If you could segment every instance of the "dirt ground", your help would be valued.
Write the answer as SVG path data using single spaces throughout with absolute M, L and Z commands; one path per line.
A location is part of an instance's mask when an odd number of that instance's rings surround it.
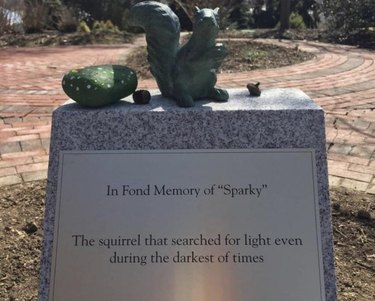
M 128 43 L 132 41 L 134 35 L 124 32 L 96 31 L 88 33 L 79 32 L 69 33 L 60 33 L 56 31 L 46 31 L 42 33 L 22 34 L 5 33 L 0 35 L 0 47 L 35 47 L 46 46 L 50 47 L 57 46 L 79 45 L 102 44 L 117 44 Z
M 254 41 L 250 41 L 230 40 L 226 41 L 227 37 L 223 37 L 224 39 L 220 40 L 226 47 L 229 53 L 222 66 L 220 72 L 230 73 L 248 71 L 258 69 L 265 69 L 276 68 L 301 63 L 305 61 L 313 59 L 315 57 L 313 54 L 302 51 L 297 48 L 286 48 Z M 146 47 L 139 47 L 132 52 L 126 59 L 126 65 L 131 68 L 137 71 L 138 78 L 144 79 L 151 78 L 152 76 L 149 70 L 149 64 L 147 61 L 147 54 Z
M 100 44 L 108 44 L 114 43 L 118 44 L 130 42 L 134 34 L 127 32 L 99 31 L 93 31 L 89 33 L 82 32 L 66 33 L 61 33 L 52 30 L 39 33 L 28 34 L 0 33 L 0 47 L 28 47 L 51 46 L 73 45 Z M 321 41 L 320 42 L 345 44 L 370 49 L 375 49 L 375 30 L 354 32 L 345 37 L 338 31 L 335 32 L 318 29 L 290 29 L 281 35 L 277 29 L 253 29 L 251 30 L 224 30 L 219 32 L 219 38 L 270 38 L 279 39 Z
M 11 301 L 37 300 L 39 264 L 43 232 L 43 217 L 46 180 L 32 183 L 3 187 L 0 190 L 0 300 Z M 375 288 L 374 284 L 375 270 L 375 196 L 337 188 L 330 190 L 333 212 L 334 236 L 338 282 L 339 301 L 375 301 Z
M 230 73 L 248 71 L 258 69 L 264 69 L 277 68 L 300 63 L 315 58 L 313 54 L 302 51 L 297 48 L 287 48 L 274 45 L 261 43 L 251 40 L 236 40 L 244 38 L 249 39 L 253 37 L 245 34 L 226 32 L 220 34 L 220 42 L 225 44 L 228 54 L 219 72 Z M 31 47 L 46 46 L 50 47 L 66 45 L 110 44 L 131 43 L 136 35 L 123 32 L 119 33 L 109 32 L 73 33 L 67 34 L 63 34 L 53 31 L 46 31 L 48 32 L 23 35 L 5 34 L 0 36 L 0 47 Z M 127 56 L 125 65 L 137 71 L 137 75 L 139 79 L 145 79 L 152 78 L 148 61 L 146 47 L 140 47 L 133 50 L 131 54 Z M 185 43 L 189 39 L 189 35 L 184 34 L 181 38 L 181 44 Z

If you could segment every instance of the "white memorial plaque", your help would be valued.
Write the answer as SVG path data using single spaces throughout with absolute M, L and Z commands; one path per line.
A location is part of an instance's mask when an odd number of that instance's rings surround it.
M 62 152 L 60 162 L 54 246 L 50 291 L 50 301 L 100 301 L 107 300 L 124 301 L 229 301 L 325 301 L 319 222 L 319 207 L 316 188 L 314 151 L 309 149 L 263 150 L 222 150 L 86 152 Z

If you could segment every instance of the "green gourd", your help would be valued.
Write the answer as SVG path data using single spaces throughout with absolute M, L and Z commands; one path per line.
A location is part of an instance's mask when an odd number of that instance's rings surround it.
M 100 107 L 115 103 L 121 99 L 132 94 L 136 90 L 138 82 L 135 71 L 125 66 L 117 65 L 99 65 L 95 66 L 91 66 L 79 69 L 73 69 L 63 76 L 62 86 L 65 93 L 72 99 L 83 106 L 92 107 Z

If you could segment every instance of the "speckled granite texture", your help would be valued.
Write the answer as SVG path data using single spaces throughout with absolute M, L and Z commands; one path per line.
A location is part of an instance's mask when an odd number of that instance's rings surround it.
M 88 109 L 75 104 L 68 104 L 57 109 L 53 114 L 52 134 L 46 206 L 44 251 L 42 259 L 40 293 L 40 301 L 48 301 L 49 279 L 53 241 L 55 204 L 58 176 L 59 152 L 63 150 L 135 150 L 164 149 L 232 149 L 273 148 L 310 148 L 315 149 L 321 220 L 322 242 L 326 301 L 336 301 L 336 289 L 330 208 L 329 203 L 325 143 L 324 112 L 301 91 L 292 89 L 275 89 L 263 91 L 261 97 L 250 97 L 245 89 L 229 89 L 230 98 L 228 103 L 198 102 L 194 108 L 180 108 L 173 101 L 154 95 L 149 105 L 134 105 L 130 99 L 101 109 Z

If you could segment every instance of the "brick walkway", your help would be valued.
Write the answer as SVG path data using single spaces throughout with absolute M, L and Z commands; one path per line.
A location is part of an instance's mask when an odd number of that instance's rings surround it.
M 342 186 L 375 194 L 375 53 L 351 47 L 309 42 L 298 42 L 298 48 L 316 53 L 317 59 L 297 65 L 275 69 L 232 74 L 220 74 L 219 85 L 226 87 L 244 87 L 250 81 L 261 82 L 261 88 L 282 87 L 300 88 L 326 110 L 326 123 L 327 143 L 330 184 L 334 186 Z M 0 186 L 8 185 L 46 178 L 48 158 L 51 117 L 51 112 L 67 100 L 60 86 L 63 73 L 74 67 L 105 63 L 121 63 L 130 50 L 144 41 L 138 39 L 135 45 L 38 48 L 0 49 L 0 73 L 2 77 L 0 84 Z M 139 88 L 153 89 L 157 87 L 153 80 L 140 81 Z M 289 47 L 296 47 L 296 42 L 261 40 L 267 43 L 275 43 Z

